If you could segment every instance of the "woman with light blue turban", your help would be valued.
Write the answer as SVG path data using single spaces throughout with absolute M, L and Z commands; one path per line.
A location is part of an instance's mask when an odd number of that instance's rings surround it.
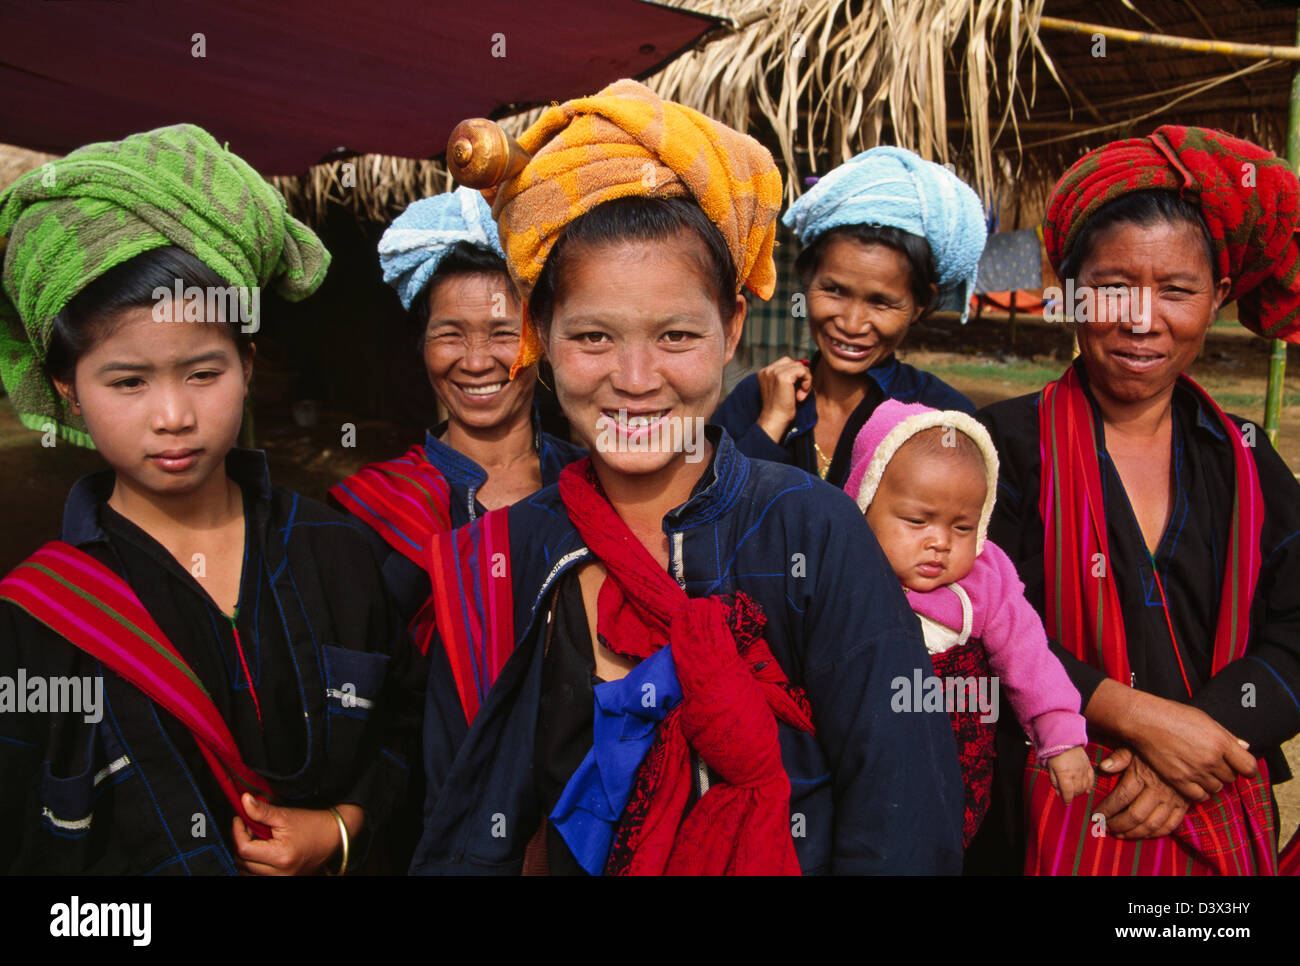
M 509 275 L 491 210 L 477 190 L 463 188 L 412 203 L 384 233 L 378 249 L 384 280 L 396 290 L 421 353 L 432 388 L 448 414 L 445 421 L 426 432 L 425 439 L 397 458 L 368 465 L 330 489 L 330 502 L 361 520 L 384 563 L 383 574 L 402 617 L 418 641 L 427 638 L 426 622 L 432 621 L 433 566 L 426 554 L 435 533 L 465 525 L 490 510 L 506 506 L 557 480 L 562 468 L 585 454 L 584 450 L 542 431 L 536 401 L 537 368 L 533 365 L 510 380 L 510 369 L 519 351 L 522 307 Z M 411 795 L 392 824 L 399 832 L 387 860 L 394 870 L 407 867 L 417 838 L 424 781 L 417 774 L 410 783 Z
M 794 464 L 839 486 L 847 475 L 854 438 L 876 407 L 886 399 L 975 413 L 970 400 L 937 378 L 899 361 L 893 353 L 912 324 L 928 314 L 941 291 L 962 297 L 964 323 L 987 233 L 984 211 L 975 193 L 949 170 L 901 148 L 882 146 L 865 151 L 831 171 L 790 207 L 783 219 L 804 246 L 795 264 L 802 284 L 807 318 L 817 350 L 810 362 L 784 357 L 743 380 L 717 410 L 712 420 L 725 428 L 747 456 Z
M 426 433 L 425 440 L 397 459 L 371 464 L 329 490 L 331 501 L 367 524 L 387 555 L 385 574 L 405 620 L 414 620 L 429 599 L 432 587 L 424 553 L 434 532 L 460 527 L 488 511 L 512 503 L 556 480 L 562 468 L 584 454 L 582 450 L 541 430 L 535 397 L 537 374 L 535 365 L 509 379 L 521 336 L 521 303 L 510 279 L 492 212 L 478 191 L 463 188 L 412 203 L 383 234 L 378 249 L 384 280 L 395 288 L 417 338 L 431 385 L 449 418 Z

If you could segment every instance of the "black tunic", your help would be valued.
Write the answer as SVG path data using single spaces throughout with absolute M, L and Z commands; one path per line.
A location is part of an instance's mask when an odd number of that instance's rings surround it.
M 1220 421 L 1194 391 L 1180 385 L 1174 391 L 1171 467 L 1174 500 L 1168 524 L 1154 555 L 1149 553 L 1117 471 L 1105 450 L 1101 417 L 1081 362 L 1074 363 L 1093 411 L 1108 527 L 1109 559 L 1121 603 L 1134 687 L 1197 707 L 1250 744 L 1255 755 L 1266 758 L 1274 784 L 1291 777 L 1279 745 L 1300 731 L 1300 538 L 1300 485 L 1257 425 L 1249 430 L 1266 510 L 1261 536 L 1261 574 L 1251 610 L 1251 631 L 1247 654 L 1211 677 L 1213 648 L 1230 527 L 1234 485 L 1232 442 Z M 1044 612 L 1044 524 L 1037 507 L 1041 477 L 1038 420 L 1038 393 L 989 405 L 978 414 L 989 430 L 1001 459 L 998 495 L 988 534 L 1015 562 L 1029 601 L 1042 616 Z M 1000 730 L 997 798 L 1002 798 L 1002 831 L 1011 835 L 1010 853 L 1020 856 L 1019 779 L 1025 756 L 1024 737 L 1007 727 Z M 1052 643 L 1086 705 L 1105 674 Z M 1160 584 L 1168 597 L 1170 620 L 1194 696 L 1189 700 L 1161 601 Z M 989 821 L 984 830 L 996 835 L 998 822 Z M 1230 415 L 1240 428 L 1248 421 Z
M 549 815 L 559 800 L 567 784 L 593 745 L 594 687 L 601 681 L 595 674 L 595 665 L 588 621 L 577 572 L 573 569 L 560 578 L 551 617 L 551 627 L 542 667 L 542 688 L 539 702 L 535 760 L 542 815 Z M 546 842 L 549 875 L 586 874 L 555 827 L 547 822 Z
M 65 510 L 63 537 L 124 577 L 208 690 L 248 765 L 265 776 L 281 805 L 316 808 L 347 802 L 363 807 L 371 834 L 384 822 L 405 786 L 418 720 L 424 664 L 414 653 L 359 525 L 326 507 L 270 485 L 262 452 L 232 450 L 226 472 L 241 485 L 245 510 L 245 553 L 235 620 L 222 613 L 196 579 L 153 538 L 105 504 L 114 484 L 111 470 L 85 477 L 72 488 Z M 104 713 L 99 723 L 87 723 L 79 713 L 0 714 L 0 871 L 50 873 L 233 873 L 230 831 L 234 813 L 187 728 L 114 673 L 104 668 Z M 0 675 L 96 676 L 100 664 L 10 603 L 0 605 Z

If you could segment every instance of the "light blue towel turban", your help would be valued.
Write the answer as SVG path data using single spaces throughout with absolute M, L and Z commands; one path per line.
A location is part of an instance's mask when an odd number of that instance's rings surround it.
M 396 289 L 404 308 L 408 310 L 427 284 L 442 260 L 459 242 L 467 242 L 494 253 L 504 260 L 505 256 L 489 206 L 478 191 L 462 187 L 452 192 L 414 201 L 383 234 L 378 247 L 384 281 Z
M 966 320 L 987 232 L 983 208 L 974 191 L 944 166 L 923 159 L 909 150 L 881 145 L 861 153 L 829 172 L 788 209 L 782 220 L 806 246 L 831 228 L 861 224 L 893 227 L 924 238 L 931 249 L 940 289 L 964 291 L 962 322 Z

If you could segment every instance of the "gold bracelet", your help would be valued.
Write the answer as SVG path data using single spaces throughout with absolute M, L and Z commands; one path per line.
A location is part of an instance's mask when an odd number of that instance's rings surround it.
M 342 816 L 336 807 L 330 805 L 329 810 L 336 820 L 340 831 L 342 847 L 342 854 L 340 866 L 336 873 L 325 873 L 340 876 L 345 874 L 348 867 L 350 839 L 347 827 Z

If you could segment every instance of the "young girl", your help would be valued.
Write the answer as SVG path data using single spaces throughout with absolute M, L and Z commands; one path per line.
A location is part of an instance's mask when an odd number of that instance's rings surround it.
M 433 540 L 431 556 L 445 575 L 432 647 L 424 753 L 429 788 L 414 872 L 650 874 L 667 873 L 954 873 L 960 869 L 961 779 L 946 714 L 890 714 L 888 682 L 929 665 L 915 621 L 856 507 L 837 490 L 793 467 L 748 459 L 714 426 L 694 454 L 680 443 L 713 412 L 744 321 L 743 285 L 768 298 L 773 286 L 772 242 L 781 182 L 769 153 L 751 139 L 625 79 L 595 95 L 551 107 L 520 139 L 532 158 L 497 188 L 494 207 L 511 271 L 526 301 L 524 365 L 543 351 L 552 362 L 560 405 L 591 456 L 562 470 L 558 484 Z
M 54 164 L 52 179 L 34 171 L 0 196 L 0 234 L 9 238 L 4 264 L 4 385 L 24 424 L 99 450 L 110 468 L 79 480 L 67 498 L 61 540 L 49 543 L 0 582 L 0 674 L 80 696 L 0 715 L 0 870 L 27 873 L 294 874 L 355 867 L 402 791 L 420 672 L 363 534 L 342 515 L 270 485 L 264 453 L 234 448 L 253 365 L 250 307 L 260 286 L 273 285 L 290 300 L 307 297 L 322 281 L 329 257 L 312 232 L 285 214 L 283 200 L 257 173 L 195 126 L 180 125 L 80 149 Z
M 1084 749 L 1086 734 L 1077 693 L 1059 661 L 1050 653 L 1040 619 L 1026 600 L 1012 563 L 998 547 L 985 539 L 994 502 L 998 461 L 988 433 L 968 414 L 889 400 L 876 410 L 855 439 L 846 491 L 857 500 L 920 620 L 936 676 L 945 683 L 944 693 L 957 739 L 966 789 L 964 843 L 969 844 L 988 809 L 991 789 L 997 704 L 987 689 L 1004 687 L 1016 717 L 1033 742 L 1039 759 L 1046 761 L 1052 783 L 1066 803 L 1092 788 L 1093 773 Z

